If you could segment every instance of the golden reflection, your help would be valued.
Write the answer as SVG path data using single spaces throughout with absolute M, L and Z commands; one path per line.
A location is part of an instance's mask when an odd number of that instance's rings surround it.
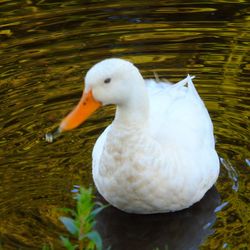
M 187 224 L 195 232 L 191 237 L 199 236 L 201 240 L 196 247 L 202 249 L 247 249 L 249 238 L 249 166 L 247 165 L 249 157 L 249 73 L 250 69 L 249 52 L 250 39 L 249 32 L 249 5 L 247 0 L 228 1 L 224 0 L 205 2 L 161 1 L 157 2 L 125 1 L 118 2 L 102 1 L 91 1 L 84 3 L 75 0 L 67 1 L 2 1 L 0 8 L 0 53 L 1 57 L 0 72 L 0 97 L 1 106 L 0 121 L 1 131 L 0 144 L 3 148 L 0 152 L 0 244 L 5 249 L 40 249 L 43 243 L 52 243 L 60 250 L 58 236 L 62 231 L 61 223 L 57 220 L 59 207 L 69 207 L 71 202 L 71 189 L 74 184 L 92 185 L 91 166 L 91 152 L 96 138 L 112 119 L 115 107 L 106 107 L 97 113 L 80 128 L 52 144 L 47 144 L 44 139 L 44 134 L 52 130 L 76 103 L 82 93 L 83 77 L 91 65 L 108 57 L 121 57 L 136 63 L 145 77 L 153 77 L 155 71 L 162 77 L 174 82 L 180 80 L 188 73 L 196 76 L 194 82 L 213 119 L 218 151 L 221 158 L 237 171 L 237 178 L 222 164 L 220 177 L 217 186 L 224 208 L 216 213 L 201 205 L 203 210 L 193 211 L 190 220 L 202 213 L 201 222 L 209 211 L 214 220 L 210 235 L 201 235 L 204 229 Z M 127 227 L 132 226 L 119 214 L 109 214 L 109 210 L 99 222 L 108 242 L 116 239 L 108 237 L 110 232 L 116 234 L 118 241 L 117 249 L 121 249 L 127 241 L 119 222 L 125 223 Z M 164 243 L 162 239 L 170 239 L 173 245 L 178 243 L 174 235 L 180 236 L 179 231 L 173 235 L 165 225 L 157 227 L 159 235 L 153 235 L 150 227 L 145 221 L 145 231 L 156 240 L 151 242 L 155 248 L 159 238 L 159 246 Z M 147 249 L 141 240 L 137 249 Z M 238 187 L 236 191 L 233 187 L 235 177 Z M 170 216 L 166 214 L 164 218 L 171 223 Z M 129 243 L 136 247 L 136 240 Z M 119 226 L 119 232 L 112 231 Z M 107 218 L 111 218 L 111 223 L 106 222 Z M 187 210 L 185 216 L 190 215 Z

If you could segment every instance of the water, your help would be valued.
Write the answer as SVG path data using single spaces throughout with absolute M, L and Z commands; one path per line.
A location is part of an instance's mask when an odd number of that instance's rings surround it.
M 194 82 L 210 113 L 214 123 L 217 147 L 221 160 L 221 174 L 216 186 L 202 201 L 193 208 L 174 214 L 147 216 L 127 215 L 109 207 L 98 219 L 97 227 L 103 236 L 106 246 L 112 245 L 114 249 L 152 249 L 158 247 L 163 250 L 167 245 L 171 249 L 249 249 L 249 213 L 249 180 L 250 163 L 249 146 L 249 86 L 250 62 L 249 49 L 250 41 L 249 2 L 244 0 L 232 1 L 225 0 L 182 3 L 184 1 L 121 1 L 53 1 L 40 0 L 12 1 L 4 0 L 0 5 L 0 100 L 1 104 L 0 123 L 1 127 L 0 204 L 0 239 L 2 249 L 40 249 L 43 244 L 53 244 L 56 250 L 61 248 L 58 236 L 64 232 L 63 227 L 58 220 L 60 213 L 57 208 L 73 205 L 71 189 L 76 185 L 92 185 L 91 168 L 91 153 L 95 140 L 113 118 L 114 107 L 106 107 L 96 113 L 80 128 L 64 134 L 51 144 L 45 142 L 44 135 L 56 128 L 63 117 L 71 110 L 81 97 L 84 73 L 95 63 L 107 57 L 119 57 L 133 61 L 140 69 L 144 77 L 153 77 L 155 72 L 161 77 L 175 82 L 185 77 L 187 73 L 196 76 Z

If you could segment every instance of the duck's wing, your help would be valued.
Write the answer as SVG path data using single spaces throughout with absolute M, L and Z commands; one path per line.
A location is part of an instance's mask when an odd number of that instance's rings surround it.
M 176 84 L 172 84 L 161 82 L 159 83 L 153 80 L 146 80 L 146 84 L 149 96 L 150 104 L 150 130 L 153 137 L 158 141 L 165 146 L 169 146 L 173 148 L 184 148 L 194 149 L 206 146 L 214 148 L 213 126 L 207 110 L 204 104 L 196 90 L 192 81 L 192 77 L 188 76 L 186 78 Z

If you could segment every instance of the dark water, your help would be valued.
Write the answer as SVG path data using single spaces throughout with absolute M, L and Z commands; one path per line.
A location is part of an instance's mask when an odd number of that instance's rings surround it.
M 95 63 L 107 57 L 119 57 L 131 60 L 138 66 L 145 77 L 153 77 L 153 72 L 157 72 L 161 77 L 174 81 L 184 78 L 187 73 L 196 75 L 195 84 L 211 115 L 214 123 L 218 152 L 221 158 L 221 173 L 215 189 L 211 190 L 199 204 L 187 210 L 172 214 L 148 216 L 127 215 L 110 207 L 99 216 L 97 227 L 103 236 L 105 245 L 118 249 L 139 250 L 160 248 L 177 249 L 250 249 L 250 194 L 249 116 L 250 74 L 250 4 L 247 0 L 230 1 L 226 0 L 210 1 L 123 1 L 15 1 L 3 0 L 0 4 L 0 104 L 1 147 L 0 164 L 0 249 L 41 249 L 43 244 L 53 244 L 55 249 L 62 249 L 58 237 L 64 230 L 58 219 L 60 213 L 57 208 L 73 205 L 71 190 L 74 185 L 92 185 L 91 168 L 91 153 L 94 142 L 101 132 L 112 120 L 114 107 L 107 107 L 98 112 L 80 128 L 65 134 L 53 144 L 49 144 L 44 141 L 44 134 L 56 127 L 61 119 L 77 103 L 82 91 L 84 73 Z

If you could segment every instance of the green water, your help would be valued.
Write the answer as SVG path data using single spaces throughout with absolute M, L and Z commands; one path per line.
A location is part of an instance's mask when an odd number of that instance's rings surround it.
M 183 78 L 189 73 L 196 76 L 194 82 L 211 115 L 214 125 L 218 152 L 221 158 L 221 173 L 215 189 L 211 190 L 199 204 L 187 210 L 172 214 L 149 216 L 127 215 L 110 207 L 98 217 L 97 227 L 103 237 L 105 246 L 112 246 L 112 249 L 143 250 L 168 247 L 168 249 L 250 249 L 250 210 L 249 206 L 250 176 L 249 132 L 250 58 L 250 2 L 245 0 L 231 1 L 224 0 L 214 1 L 54 1 L 39 0 L 14 1 L 2 0 L 0 4 L 0 104 L 1 148 L 0 157 L 0 249 L 40 249 L 44 243 L 53 244 L 55 249 L 62 249 L 58 237 L 63 232 L 63 227 L 58 220 L 60 213 L 56 208 L 72 206 L 72 185 L 92 185 L 91 166 L 91 152 L 95 141 L 100 133 L 112 120 L 114 113 L 114 107 L 106 107 L 99 111 L 82 126 L 74 131 L 66 133 L 54 143 L 49 144 L 44 141 L 44 134 L 55 128 L 63 117 L 74 107 L 81 95 L 84 75 L 93 64 L 107 57 L 119 57 L 130 60 L 137 65 L 145 77 L 153 77 L 155 71 L 162 77 L 174 82 Z

